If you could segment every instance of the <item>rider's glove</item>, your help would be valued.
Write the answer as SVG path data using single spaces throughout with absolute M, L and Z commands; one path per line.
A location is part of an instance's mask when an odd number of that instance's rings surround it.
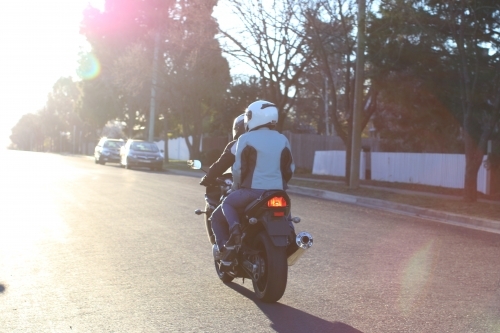
M 213 182 L 209 179 L 208 179 L 206 175 L 201 179 L 201 180 L 199 184 L 203 186 L 210 186 L 212 183 Z

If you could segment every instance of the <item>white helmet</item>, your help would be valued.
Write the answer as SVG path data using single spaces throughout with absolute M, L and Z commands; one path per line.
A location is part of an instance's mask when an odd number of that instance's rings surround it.
M 277 124 L 278 120 L 278 110 L 276 106 L 272 103 L 267 101 L 260 100 L 250 104 L 247 108 L 244 114 L 244 121 L 246 130 L 249 131 L 262 127 L 266 126 L 273 127 Z

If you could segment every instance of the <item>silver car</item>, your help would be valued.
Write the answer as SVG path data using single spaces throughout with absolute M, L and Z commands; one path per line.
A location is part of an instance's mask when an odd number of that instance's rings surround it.
M 98 143 L 95 149 L 94 153 L 95 163 L 104 165 L 108 162 L 113 163 L 120 163 L 120 148 L 124 145 L 124 141 L 120 139 L 101 138 Z
M 120 149 L 120 164 L 128 169 L 135 167 L 145 167 L 154 170 L 162 171 L 163 165 L 163 150 L 159 149 L 156 143 L 142 140 L 128 140 L 124 146 Z

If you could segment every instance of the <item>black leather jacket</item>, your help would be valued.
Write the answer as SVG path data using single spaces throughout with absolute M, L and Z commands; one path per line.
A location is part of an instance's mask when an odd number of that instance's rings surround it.
M 236 140 L 232 140 L 234 141 L 229 142 L 225 148 L 219 159 L 210 166 L 209 170 L 204 178 L 206 182 L 211 183 L 215 182 L 216 178 L 221 176 L 225 171 L 232 167 L 235 161 L 235 146 Z

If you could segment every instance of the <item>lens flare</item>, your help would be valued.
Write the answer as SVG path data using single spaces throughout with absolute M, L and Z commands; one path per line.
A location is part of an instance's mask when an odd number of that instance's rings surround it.
M 430 280 L 433 263 L 434 241 L 431 240 L 413 255 L 408 261 L 403 273 L 399 302 L 400 308 L 403 313 L 408 314 L 417 304 L 420 298 L 425 295 L 425 289 Z
M 81 79 L 86 80 L 91 80 L 96 78 L 100 74 L 101 70 L 101 66 L 99 60 L 91 52 L 83 56 L 80 62 L 80 66 L 77 72 Z

